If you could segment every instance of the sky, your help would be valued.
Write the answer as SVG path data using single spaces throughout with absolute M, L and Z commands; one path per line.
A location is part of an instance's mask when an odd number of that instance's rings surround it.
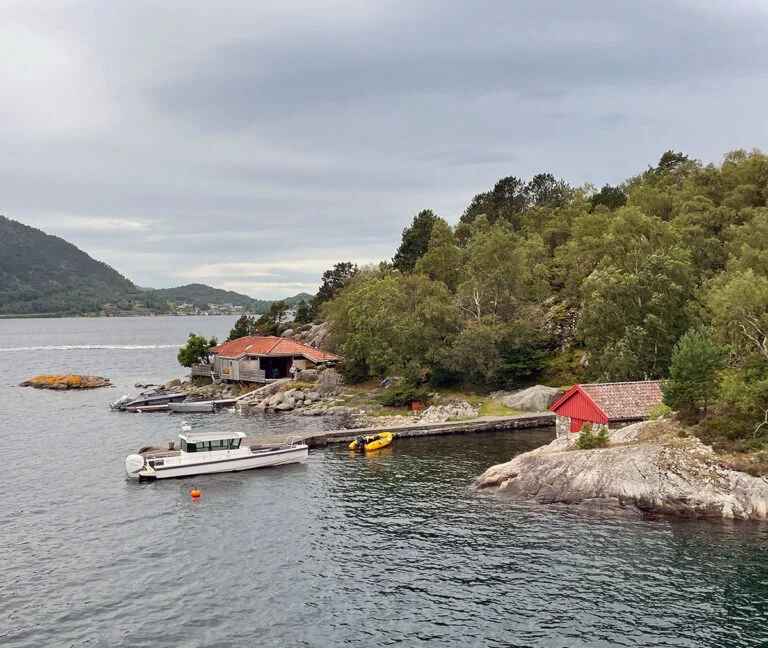
M 550 172 L 574 185 L 618 183 L 654 164 L 666 149 L 678 150 L 709 164 L 735 148 L 768 148 L 768 2 L 761 0 L 323 0 L 220 0 L 209 2 L 166 0 L 0 0 L 0 214 L 66 239 L 142 286 L 160 288 L 198 282 L 268 300 L 317 290 L 323 271 L 340 261 L 371 264 L 393 257 L 403 230 L 421 209 L 430 208 L 453 225 L 476 193 L 489 190 L 500 177 Z

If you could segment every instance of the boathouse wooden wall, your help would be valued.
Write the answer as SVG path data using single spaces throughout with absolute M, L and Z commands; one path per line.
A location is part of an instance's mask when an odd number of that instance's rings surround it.
M 580 432 L 584 422 L 589 422 L 594 425 L 597 424 L 609 424 L 609 417 L 591 400 L 577 385 L 550 408 L 556 413 L 558 417 L 564 417 L 570 419 L 570 432 Z

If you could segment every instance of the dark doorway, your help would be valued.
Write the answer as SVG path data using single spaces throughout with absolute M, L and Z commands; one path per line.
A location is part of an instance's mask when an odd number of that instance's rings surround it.
M 290 377 L 289 369 L 293 363 L 293 357 L 262 357 L 260 363 L 265 372 L 266 379 L 284 378 Z

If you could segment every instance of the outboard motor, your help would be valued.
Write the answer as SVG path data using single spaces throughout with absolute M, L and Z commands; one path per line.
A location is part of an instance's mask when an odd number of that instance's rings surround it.
M 126 473 L 129 478 L 138 479 L 139 477 L 139 472 L 144 468 L 145 462 L 144 457 L 138 454 L 131 454 L 126 457 L 125 464 Z
M 123 395 L 118 399 L 109 404 L 111 409 L 122 410 L 127 403 L 131 402 L 132 398 L 128 395 Z

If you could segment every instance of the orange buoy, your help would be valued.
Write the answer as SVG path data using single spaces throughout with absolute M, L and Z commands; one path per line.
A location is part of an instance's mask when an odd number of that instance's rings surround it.
M 201 495 L 201 491 L 198 489 L 193 489 L 190 493 L 190 495 L 191 497 L 196 499 L 200 497 Z

